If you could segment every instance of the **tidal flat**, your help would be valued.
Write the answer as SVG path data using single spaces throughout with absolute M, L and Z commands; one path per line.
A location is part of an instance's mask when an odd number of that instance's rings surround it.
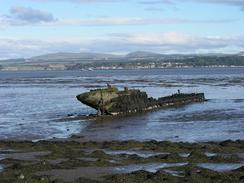
M 146 141 L 150 140 L 167 141 L 183 141 L 192 142 L 205 141 L 244 140 L 244 98 L 243 94 L 244 88 L 244 68 L 190 68 L 186 69 L 180 68 L 178 69 L 159 69 L 137 70 L 107 70 L 85 71 L 30 71 L 0 72 L 0 139 L 11 140 L 15 139 L 22 140 L 46 140 L 54 138 L 67 138 L 75 134 L 80 135 L 85 137 L 87 141 L 109 141 L 113 140 L 118 141 L 129 140 Z M 204 92 L 207 102 L 198 104 L 188 105 L 183 107 L 166 109 L 119 119 L 113 119 L 100 121 L 96 121 L 85 119 L 80 119 L 79 116 L 84 116 L 97 113 L 92 109 L 82 104 L 75 98 L 79 94 L 94 89 L 106 87 L 106 82 L 121 89 L 126 86 L 130 89 L 139 89 L 148 93 L 149 97 L 158 98 L 176 93 L 179 88 L 182 93 L 195 93 Z
M 239 140 L 235 141 L 211 142 L 193 143 L 161 141 L 148 141 L 144 142 L 129 140 L 131 141 L 117 141 L 101 142 L 89 141 L 85 142 L 78 138 L 74 137 L 69 139 L 63 140 L 41 141 L 37 142 L 25 141 L 0 141 L 0 182 L 8 183 L 21 182 L 41 183 L 43 182 L 47 183 L 52 182 L 58 183 L 67 182 L 78 183 L 83 182 L 100 183 L 109 183 L 144 182 L 148 183 L 157 182 L 229 182 L 244 182 L 244 141 Z
M 243 96 L 244 84 L 244 68 L 209 68 L 201 69 L 194 68 L 190 69 L 172 69 L 101 71 L 71 71 L 7 72 L 0 72 L 0 183 L 71 182 L 102 182 L 115 183 L 144 182 L 149 183 L 156 182 L 244 182 L 244 100 Z M 83 92 L 106 86 L 107 81 L 122 90 L 125 85 L 132 89 L 139 89 L 146 92 L 153 98 L 170 95 L 179 89 L 183 92 L 204 92 L 208 101 L 203 103 L 174 108 L 158 110 L 147 113 L 133 115 L 124 117 L 103 119 L 99 120 L 91 119 L 88 115 L 96 112 L 77 101 L 75 96 Z

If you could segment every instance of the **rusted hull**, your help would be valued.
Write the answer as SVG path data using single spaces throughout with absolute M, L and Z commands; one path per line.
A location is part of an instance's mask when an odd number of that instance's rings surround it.
M 156 109 L 170 107 L 174 107 L 200 102 L 204 102 L 205 98 L 204 93 L 179 93 L 157 99 L 153 98 L 149 98 L 145 92 L 138 90 L 128 90 L 120 91 L 116 88 L 106 88 L 104 89 L 92 90 L 89 92 L 84 93 L 77 96 L 77 99 L 84 104 L 93 108 L 97 110 L 99 115 L 117 115 L 135 113 Z

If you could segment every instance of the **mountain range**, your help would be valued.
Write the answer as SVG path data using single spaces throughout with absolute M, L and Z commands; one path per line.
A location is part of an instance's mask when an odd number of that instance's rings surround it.
M 14 63 L 18 64 L 23 63 L 36 64 L 49 63 L 53 64 L 62 63 L 62 64 L 69 63 L 88 63 L 102 61 L 121 61 L 125 60 L 130 61 L 136 60 L 155 59 L 177 59 L 188 58 L 196 56 L 222 56 L 227 54 L 195 54 L 191 54 L 187 55 L 179 54 L 170 54 L 172 55 L 143 51 L 135 51 L 137 52 L 133 52 L 123 55 L 110 54 L 102 53 L 88 52 L 74 53 L 64 52 L 52 53 L 38 56 L 25 59 L 23 58 L 18 59 L 0 60 L 0 64 L 14 64 Z M 239 54 L 236 55 L 244 56 L 244 52 L 240 52 Z
M 79 69 L 88 68 L 147 68 L 178 67 L 190 67 L 213 66 L 244 66 L 244 51 L 237 54 L 218 54 L 214 53 L 206 54 L 164 54 L 142 51 L 138 51 L 136 52 L 132 52 L 128 54 L 122 55 L 99 53 L 86 52 L 78 53 L 69 53 L 65 52 L 53 53 L 42 55 L 25 59 L 23 58 L 18 59 L 0 60 L 0 70 L 44 70 L 48 69 L 53 70 Z

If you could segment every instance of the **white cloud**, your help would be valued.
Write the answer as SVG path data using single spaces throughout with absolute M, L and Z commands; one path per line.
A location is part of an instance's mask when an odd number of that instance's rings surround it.
M 207 20 L 209 19 L 203 20 L 186 19 L 182 18 L 171 18 L 169 17 L 157 19 L 148 19 L 137 17 L 102 17 L 104 18 L 85 19 L 81 19 L 61 20 L 56 22 L 56 25 L 63 25 L 84 26 L 105 26 L 126 25 L 143 25 L 164 24 L 204 24 L 215 23 L 213 24 L 220 23 L 229 23 L 234 22 L 239 20 L 237 19 L 217 19 Z
M 51 40 L 47 41 L 33 40 L 0 39 L 0 58 L 13 58 L 37 56 L 37 55 L 56 52 L 78 52 L 81 50 L 91 51 L 93 52 L 122 53 L 141 50 L 153 51 L 163 53 L 186 53 L 209 52 L 229 52 L 233 50 L 233 48 L 237 52 L 244 48 L 244 36 L 240 37 L 226 37 L 210 36 L 202 37 L 194 35 L 184 33 L 174 32 L 164 32 L 160 33 L 146 33 L 124 34 L 113 34 L 102 37 L 97 38 L 77 39 L 71 40 L 73 39 L 59 40 Z
M 200 49 L 204 49 L 210 52 L 216 49 L 223 48 L 227 48 L 230 46 L 243 47 L 244 45 L 243 41 L 244 37 L 209 37 L 211 36 L 202 37 L 194 35 L 176 32 L 168 32 L 164 33 L 141 33 L 126 35 L 127 34 L 121 35 L 115 35 L 111 37 L 113 41 L 122 43 L 134 46 L 138 46 L 138 48 L 143 47 L 150 49 L 160 50 L 164 51 L 187 52 L 195 52 Z
M 85 19 L 66 19 L 56 22 L 56 25 L 64 25 L 83 26 L 103 26 L 120 25 L 139 25 L 143 24 L 143 25 L 151 23 L 149 20 L 137 17 L 99 17 L 101 18 Z
M 17 7 L 12 7 L 7 15 L 0 15 L 0 28 L 6 27 L 9 26 L 20 26 L 33 24 L 37 24 L 48 23 L 57 21 L 57 19 L 55 19 L 51 13 L 45 12 L 37 9 L 29 8 L 31 7 L 15 6 Z
M 231 23 L 239 20 L 234 18 L 226 19 L 191 19 L 175 17 L 152 18 L 132 17 L 104 17 L 88 18 L 58 19 L 54 17 L 51 13 L 43 11 L 29 7 L 19 6 L 15 6 L 17 7 L 12 7 L 7 15 L 0 15 L 0 28 L 4 28 L 10 26 L 16 26 L 37 25 L 62 26 L 110 26 L 133 25 L 139 25 L 174 24 L 204 24 L 215 23 L 213 24 L 222 23 Z M 157 1 L 153 1 L 152 4 L 159 2 Z M 169 2 L 168 0 L 162 2 Z
M 7 17 L 1 16 L 0 17 L 0 29 L 5 28 L 9 26 L 9 21 L 5 18 Z
M 77 3 L 81 3 L 85 4 L 84 3 L 88 4 L 95 3 L 115 3 L 119 2 L 132 1 L 130 0 L 31 0 L 29 1 L 38 2 L 42 2 L 40 3 L 47 2 L 66 2 Z
M 28 23 L 36 23 L 47 22 L 51 22 L 55 21 L 55 20 L 52 14 L 28 7 L 18 6 L 11 8 L 10 13 L 10 18 L 12 18 L 16 20 L 21 21 Z
M 2 16 L 1 18 L 0 16 L 0 22 L 2 26 L 2 27 L 13 26 L 23 26 L 27 25 L 38 24 L 44 26 L 115 26 L 132 25 L 130 26 L 139 25 L 148 25 L 171 24 L 208 24 L 215 23 L 213 24 L 230 23 L 238 21 L 240 20 L 236 19 L 217 19 L 207 20 L 209 19 L 203 20 L 186 19 L 182 18 L 172 18 L 168 17 L 155 19 L 151 19 L 136 17 L 102 17 L 94 18 L 66 19 L 56 19 L 52 18 L 44 17 L 43 17 L 38 16 L 26 18 L 29 16 L 26 16 L 22 17 L 22 20 Z
M 201 1 L 203 2 L 212 3 L 225 4 L 239 6 L 244 6 L 244 0 L 200 0 Z M 199 0 L 192 0 L 193 1 L 199 1 Z
M 235 6 L 239 7 L 243 12 L 244 6 L 244 0 L 185 0 L 184 3 L 188 2 L 203 3 L 220 4 L 231 6 Z M 147 5 L 151 5 L 168 4 L 175 5 L 180 2 L 182 3 L 184 1 L 176 0 L 142 0 L 144 1 L 139 1 L 139 3 Z

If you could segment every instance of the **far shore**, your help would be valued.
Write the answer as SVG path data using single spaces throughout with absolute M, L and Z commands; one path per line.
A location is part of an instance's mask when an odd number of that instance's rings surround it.
M 205 68 L 244 68 L 244 66 L 228 65 L 223 65 L 197 66 L 187 66 L 169 67 L 131 67 L 127 68 L 117 67 L 96 67 L 80 69 L 67 69 L 65 65 L 64 64 L 61 68 L 57 67 L 53 68 L 54 67 L 48 68 L 50 67 L 43 65 L 45 66 L 34 67 L 36 66 L 24 67 L 8 66 L 1 69 L 0 68 L 0 72 L 14 72 L 27 71 L 25 72 L 32 71 L 76 71 L 87 72 L 91 72 L 99 70 L 101 71 L 112 70 L 145 70 L 164 69 L 185 69 L 200 68 L 204 69 Z

